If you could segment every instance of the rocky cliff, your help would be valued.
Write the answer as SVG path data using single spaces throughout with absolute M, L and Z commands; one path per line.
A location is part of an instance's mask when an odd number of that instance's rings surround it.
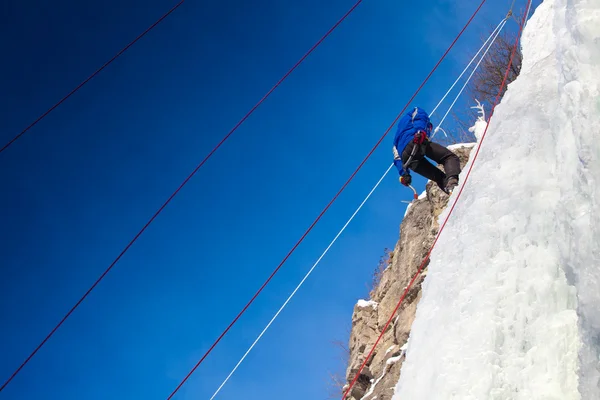
M 390 263 L 381 275 L 379 283 L 371 293 L 371 300 L 361 300 L 356 304 L 352 318 L 352 327 L 349 343 L 349 363 L 346 373 L 346 378 L 348 383 L 352 381 L 367 356 L 397 304 L 403 292 L 427 254 L 439 229 L 438 217 L 446 206 L 449 197 L 430 181 L 424 193 L 409 208 L 400 226 L 400 238 L 390 256 Z M 344 400 L 390 400 L 399 379 L 405 348 L 421 294 L 421 285 L 427 272 L 426 267 L 411 288 L 394 318 L 359 377 L 351 392 Z M 452 150 L 459 156 L 464 168 L 474 144 L 452 146 Z M 347 391 L 347 383 L 343 392 Z

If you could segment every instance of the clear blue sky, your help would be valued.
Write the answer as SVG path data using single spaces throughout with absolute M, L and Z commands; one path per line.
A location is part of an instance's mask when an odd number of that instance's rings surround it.
M 230 139 L 169 206 L 85 302 L 1 395 L 0 399 L 165 399 L 263 282 L 387 128 L 476 7 L 480 0 L 419 2 L 390 0 L 366 0 Z M 179 10 L 0 156 L 0 381 L 4 381 L 94 281 L 161 204 L 217 142 L 328 28 L 353 4 L 354 0 L 309 1 L 187 1 Z M 335 340 L 347 341 L 354 302 L 368 295 L 367 285 L 385 247 L 394 247 L 409 191 L 400 186 L 394 170 L 222 392 L 220 399 L 327 399 L 330 373 L 345 373 Z M 7 0 L 0 7 L 0 49 L 4 58 L 0 70 L 0 142 L 5 143 L 165 12 L 175 1 L 109 0 L 94 4 L 71 0 Z M 392 160 L 390 135 L 323 219 L 245 315 L 178 394 L 178 399 L 208 399 Z M 493 26 L 503 17 L 512 1 L 490 1 L 414 104 L 432 108 Z

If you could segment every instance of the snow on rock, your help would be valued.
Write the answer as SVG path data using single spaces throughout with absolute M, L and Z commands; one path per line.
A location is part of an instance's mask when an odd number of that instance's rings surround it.
M 385 378 L 387 373 L 390 371 L 391 367 L 402 359 L 404 355 L 403 351 L 400 355 L 392 357 L 387 360 L 385 364 L 387 366 L 383 370 L 382 374 L 377 380 L 371 379 L 371 385 L 368 391 L 364 395 L 360 400 L 366 400 L 375 393 L 376 389 L 378 389 L 378 384 Z M 377 396 L 371 398 L 368 400 L 376 400 Z
M 403 218 L 406 217 L 406 216 L 408 213 L 413 203 L 409 203 L 406 208 L 405 211 Z
M 523 64 L 520 75 L 509 87 L 501 103 L 496 109 L 468 182 L 432 254 L 400 376 L 393 400 L 428 399 L 594 400 L 600 398 L 600 181 L 600 0 L 544 0 L 527 24 L 522 38 Z M 446 219 L 449 207 L 440 216 L 439 221 Z M 456 191 L 450 201 L 456 201 Z
M 361 399 L 361 400 L 365 400 L 370 396 L 372 396 L 377 386 L 381 380 L 385 377 L 387 370 L 384 370 L 381 376 L 376 380 L 371 380 L 371 385 L 369 389 Z M 370 399 L 374 400 L 375 398 Z
M 386 365 L 388 365 L 388 366 L 396 363 L 402 359 L 403 354 L 400 355 L 395 357 L 392 357 L 386 361 Z
M 369 301 L 363 300 L 362 299 L 357 302 L 357 306 L 362 308 L 366 307 L 370 307 L 377 308 L 378 303 L 374 301 L 370 300 Z
M 484 108 L 482 104 L 477 100 L 477 106 L 471 107 L 478 110 L 479 114 L 478 118 L 473 126 L 469 128 L 469 132 L 473 133 L 476 138 L 478 143 L 480 142 L 487 127 L 486 117 Z

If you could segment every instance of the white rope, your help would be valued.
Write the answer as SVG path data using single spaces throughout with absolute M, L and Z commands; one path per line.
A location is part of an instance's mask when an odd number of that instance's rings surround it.
M 308 272 L 265 327 L 255 340 L 212 396 L 210 400 L 214 399 L 239 367 L 248 355 L 270 327 L 304 283 L 348 226 L 394 166 L 393 162 L 381 177 L 352 215 L 330 243 Z M 496 32 L 499 33 L 499 29 L 506 20 L 503 20 L 493 32 L 488 39 L 469 63 L 465 69 L 454 83 L 448 92 L 444 96 L 442 102 L 465 72 L 479 54 L 485 45 Z M 441 104 L 441 100 L 437 107 Z M 436 110 L 434 109 L 430 115 Z M 475 69 L 480 64 L 478 63 Z
M 497 31 L 493 39 L 489 44 L 483 55 L 481 57 L 469 76 L 466 80 L 461 89 L 450 106 L 445 114 L 432 134 L 431 138 L 433 138 L 441 126 L 448 115 L 466 87 L 472 77 L 492 46 L 496 39 L 499 35 L 507 20 L 503 20 L 500 30 Z
M 395 164 L 392 163 L 356 210 L 330 243 L 328 246 L 287 299 L 272 318 L 260 334 L 239 361 L 224 381 L 212 396 L 210 400 L 214 399 L 226 383 L 244 360 L 257 343 L 262 337 L 268 329 L 308 278 L 333 245 L 345 230 L 377 188 Z
M 448 90 L 431 112 L 430 116 L 434 114 L 438 107 L 439 107 L 449 94 L 474 61 L 482 50 L 483 50 L 488 42 L 497 31 L 502 29 L 501 26 L 508 20 L 505 18 L 500 22 L 487 39 L 482 45 L 474 56 Z
M 529 17 L 529 16 L 531 9 L 532 2 L 531 1 L 528 5 L 527 11 L 526 13 L 526 17 L 524 21 L 523 22 L 524 26 L 526 24 Z M 521 39 L 522 38 L 519 38 L 519 42 Z

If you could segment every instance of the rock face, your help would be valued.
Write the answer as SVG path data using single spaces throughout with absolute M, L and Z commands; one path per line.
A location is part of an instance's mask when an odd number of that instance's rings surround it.
M 432 245 L 439 228 L 437 219 L 447 204 L 448 196 L 439 189 L 436 184 L 429 182 L 426 187 L 426 194 L 412 204 L 403 220 L 400 230 L 400 238 L 390 256 L 390 263 L 384 271 L 378 285 L 372 292 L 370 301 L 359 301 L 354 310 L 349 345 L 350 354 L 348 367 L 346 373 L 347 384 L 344 388 L 344 393 L 357 373 L 386 324 L 408 284 L 418 270 Z M 415 281 L 355 384 L 345 400 L 391 400 L 395 386 L 399 379 L 405 348 L 421 294 L 421 284 L 427 272 L 426 267 Z M 468 144 L 463 146 L 455 146 L 451 149 L 459 156 L 463 169 L 468 159 L 474 144 Z

